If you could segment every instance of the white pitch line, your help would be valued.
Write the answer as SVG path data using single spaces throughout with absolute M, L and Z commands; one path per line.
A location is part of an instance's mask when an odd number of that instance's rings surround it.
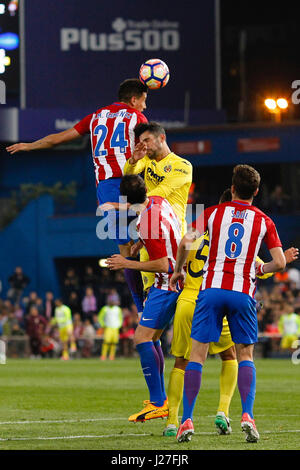
M 123 418 L 117 417 L 115 418 L 101 418 L 81 419 L 59 420 L 37 420 L 9 421 L 2 421 L 1 420 L 0 425 L 5 425 L 26 424 L 57 424 L 74 423 L 91 422 L 108 421 L 119 420 L 117 421 L 124 420 L 128 420 L 127 418 L 121 417 Z
M 98 438 L 96 439 L 105 438 L 126 437 L 130 436 L 139 437 L 151 436 L 151 434 L 143 433 L 145 434 L 139 434 L 131 433 L 133 434 L 128 433 L 128 434 L 122 434 L 100 435 L 87 435 L 69 436 L 65 436 L 43 437 L 20 437 L 4 438 L 0 438 L 0 441 L 15 441 L 36 440 L 57 440 L 78 439 L 93 439 Z
M 66 424 L 90 422 L 111 421 L 128 421 L 128 418 L 124 417 L 105 417 L 101 418 L 89 418 L 77 419 L 55 420 L 33 420 L 11 421 L 0 421 L 0 426 L 5 425 L 33 424 Z M 287 415 L 286 414 L 280 415 L 281 414 L 275 415 L 264 415 L 256 414 L 255 417 L 266 417 L 264 416 L 273 417 L 282 417 L 280 416 L 289 417 L 298 417 L 300 416 L 295 414 Z M 203 419 L 214 419 L 216 415 L 210 415 L 206 416 L 199 416 L 200 420 Z M 240 416 L 237 416 L 229 419 L 232 421 L 238 421 L 240 418 Z
M 89 435 L 65 436 L 43 437 L 39 436 L 35 437 L 22 437 L 0 438 L 0 442 L 7 441 L 20 441 L 41 440 L 51 440 L 86 439 L 96 439 L 109 438 L 126 437 L 130 436 L 139 437 L 152 436 L 152 433 L 145 433 L 141 434 L 135 433 L 128 433 L 124 434 L 120 434 L 100 435 Z M 275 435 L 281 433 L 299 433 L 300 429 L 298 430 L 287 430 L 275 431 L 277 432 L 267 430 L 267 431 L 260 432 L 261 435 L 265 434 L 269 434 L 273 433 Z M 199 432 L 194 434 L 195 436 L 212 435 L 217 436 L 217 432 Z M 237 433 L 231 433 L 234 434 L 239 434 Z

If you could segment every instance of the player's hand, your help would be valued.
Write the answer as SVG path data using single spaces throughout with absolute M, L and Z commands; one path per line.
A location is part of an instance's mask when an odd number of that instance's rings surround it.
M 128 203 L 121 203 L 111 202 L 107 202 L 98 206 L 98 210 L 101 210 L 102 212 L 106 212 L 113 209 L 116 210 L 128 210 L 130 204 Z
M 127 262 L 128 260 L 126 258 L 119 254 L 115 254 L 108 258 L 106 262 L 107 265 L 110 270 L 116 270 L 125 268 L 127 266 Z
M 6 147 L 7 152 L 11 153 L 9 154 L 14 154 L 21 151 L 29 151 L 30 149 L 30 143 L 19 143 Z
M 298 259 L 299 255 L 299 249 L 297 248 L 292 247 L 284 251 L 284 254 L 286 259 L 286 263 L 288 264 Z
M 136 145 L 130 160 L 131 162 L 135 163 L 139 160 L 141 160 L 146 154 L 147 146 L 144 142 L 140 142 Z
M 177 288 L 177 283 L 180 281 L 184 282 L 184 274 L 180 273 L 173 273 L 172 277 L 171 277 L 169 286 L 170 286 L 171 291 L 175 292 L 179 292 L 179 290 Z
M 138 257 L 136 256 L 140 253 L 139 252 L 143 246 L 143 244 L 139 239 L 139 241 L 133 244 L 130 249 L 130 256 L 133 257 Z

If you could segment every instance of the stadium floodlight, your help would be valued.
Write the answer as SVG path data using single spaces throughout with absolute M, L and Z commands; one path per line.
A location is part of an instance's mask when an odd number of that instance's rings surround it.
M 288 101 L 284 98 L 278 98 L 276 102 L 277 106 L 281 109 L 287 109 L 288 107 Z
M 101 268 L 106 268 L 108 267 L 106 263 L 107 259 L 108 258 L 102 258 L 104 259 L 99 259 L 98 263 Z
M 288 107 L 288 102 L 285 98 L 281 97 L 275 99 L 273 98 L 266 98 L 264 102 L 265 105 L 269 112 L 274 115 L 274 118 L 276 122 L 281 122 L 281 117 L 282 111 L 286 111 Z
M 268 99 L 265 99 L 264 103 L 268 110 L 271 111 L 275 110 L 277 106 L 275 99 L 271 98 L 266 98 Z

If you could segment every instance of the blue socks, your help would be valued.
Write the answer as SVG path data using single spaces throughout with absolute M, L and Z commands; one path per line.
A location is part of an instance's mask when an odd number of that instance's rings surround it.
M 256 369 L 254 363 L 251 361 L 242 361 L 239 363 L 238 376 L 238 386 L 241 398 L 242 406 L 242 413 L 248 413 L 252 419 L 253 417 L 253 409 L 255 397 L 256 387 Z
M 147 342 L 143 343 L 137 345 L 136 348 L 139 354 L 144 377 L 146 381 L 148 388 L 150 396 L 150 401 L 157 406 L 162 406 L 165 400 L 164 393 L 162 389 L 161 378 L 161 367 L 160 358 L 158 353 L 152 341 Z
M 159 362 L 160 374 L 161 384 L 162 394 L 164 398 L 164 402 L 165 401 L 167 397 L 165 387 L 164 376 L 165 364 L 163 351 L 162 349 L 160 340 L 158 340 L 153 342 L 155 348 L 159 357 Z
M 201 384 L 202 372 L 202 364 L 195 362 L 189 362 L 186 368 L 185 373 L 184 380 L 183 403 L 183 410 L 182 423 L 188 419 L 188 418 L 193 419 L 193 413 L 196 401 L 200 388 Z

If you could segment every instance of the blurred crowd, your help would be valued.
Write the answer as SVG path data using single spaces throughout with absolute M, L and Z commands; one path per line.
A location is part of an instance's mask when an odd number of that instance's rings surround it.
M 122 272 L 111 272 L 106 268 L 96 271 L 90 266 L 86 266 L 83 276 L 79 276 L 74 268 L 70 267 L 63 278 L 61 288 L 62 294 L 61 298 L 55 298 L 53 292 L 49 291 L 40 297 L 36 291 L 29 291 L 29 295 L 24 295 L 24 291 L 30 284 L 30 279 L 23 271 L 21 267 L 17 267 L 8 279 L 10 287 L 6 293 L 2 293 L 0 300 L 0 339 L 10 338 L 10 355 L 18 357 L 27 355 L 29 353 L 32 358 L 61 356 L 63 348 L 60 331 L 61 312 L 69 312 L 73 328 L 73 334 L 69 341 L 77 346 L 73 350 L 75 357 L 84 357 L 101 356 L 101 344 L 106 325 L 102 310 L 108 303 L 109 299 L 114 299 L 113 304 L 119 307 L 122 315 L 122 321 L 118 328 L 118 354 L 126 356 L 133 356 L 133 335 L 138 322 L 137 310 L 133 302 Z M 22 337 L 28 339 L 29 352 L 26 348 L 26 343 Z
M 138 322 L 138 315 L 123 275 L 122 271 L 112 272 L 105 268 L 95 270 L 88 265 L 80 277 L 73 266 L 67 269 L 61 285 L 62 295 L 60 299 L 55 298 L 52 292 L 48 291 L 41 298 L 34 290 L 25 296 L 24 291 L 30 284 L 30 280 L 19 266 L 9 277 L 10 288 L 0 299 L 0 339 L 10 338 L 10 356 L 21 357 L 30 354 L 31 357 L 58 357 L 63 356 L 64 343 L 61 326 L 66 329 L 68 314 L 72 325 L 72 334 L 69 338 L 69 346 L 73 351 L 75 357 L 96 357 L 114 359 L 115 355 L 130 357 L 135 355 L 133 343 L 134 332 Z M 299 347 L 300 329 L 300 270 L 292 266 L 266 280 L 258 280 L 257 287 L 259 343 L 262 347 L 262 355 L 266 357 L 284 351 L 292 351 Z M 162 344 L 165 355 L 168 356 L 172 337 L 172 323 L 162 337 Z M 117 340 L 106 340 L 106 332 L 112 333 L 111 329 L 115 329 Z M 109 342 L 116 344 L 109 352 Z M 24 339 L 28 339 L 28 351 Z

